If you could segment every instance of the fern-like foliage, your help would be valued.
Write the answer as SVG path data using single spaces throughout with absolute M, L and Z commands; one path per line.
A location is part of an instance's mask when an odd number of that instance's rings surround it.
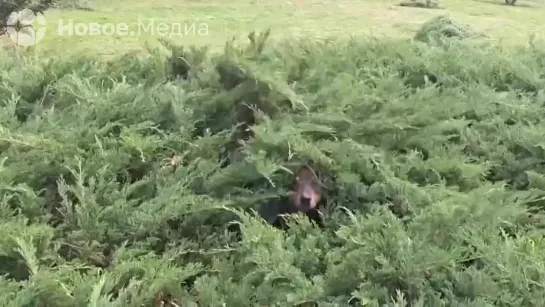
M 544 49 L 533 46 L 513 52 L 493 46 L 476 47 L 459 41 L 434 47 L 420 42 L 359 40 L 327 42 L 303 41 L 269 42 L 269 32 L 250 34 L 247 46 L 230 40 L 220 54 L 212 54 L 207 48 L 183 47 L 164 41 L 168 55 L 153 49 L 147 58 L 129 54 L 107 63 L 84 58 L 46 59 L 0 56 L 0 306 L 309 306 L 314 303 L 326 306 L 475 306 L 496 305 L 539 306 L 543 301 L 544 252 L 545 143 L 543 113 L 545 102 Z M 259 215 L 289 192 L 295 171 L 305 164 L 313 164 L 329 188 L 325 230 L 316 229 L 305 219 L 295 216 L 287 233 L 273 229 Z M 234 223 L 240 230 L 239 236 L 229 230 Z

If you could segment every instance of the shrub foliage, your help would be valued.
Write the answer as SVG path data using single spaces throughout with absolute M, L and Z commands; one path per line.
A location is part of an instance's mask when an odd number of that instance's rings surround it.
M 228 41 L 222 54 L 209 54 L 206 48 L 183 48 L 165 43 L 170 54 L 151 48 L 149 56 L 126 55 L 108 64 L 84 58 L 48 59 L 0 56 L 0 272 L 1 306 L 159 306 L 158 300 L 169 298 L 172 306 L 307 306 L 311 303 L 328 306 L 539 306 L 545 299 L 545 242 L 543 238 L 545 182 L 545 123 L 542 119 L 545 100 L 545 58 L 541 48 L 527 48 L 513 52 L 492 46 L 471 47 L 457 42 L 432 47 L 418 42 L 357 40 L 332 42 L 291 41 L 266 44 L 267 34 L 251 35 L 247 47 Z M 335 182 L 326 209 L 326 229 L 321 232 L 302 219 L 285 233 L 270 227 L 252 212 L 289 190 L 293 171 L 309 162 L 330 173 Z M 231 222 L 239 223 L 242 235 L 239 240 L 228 229 Z M 180 165 L 174 170 L 170 162 L 174 156 Z
M 461 23 L 447 15 L 440 15 L 424 23 L 415 35 L 414 39 L 424 42 L 431 43 L 440 43 L 445 41 L 449 42 L 455 39 L 460 39 L 460 40 L 486 37 L 485 34 L 475 30 L 468 25 Z

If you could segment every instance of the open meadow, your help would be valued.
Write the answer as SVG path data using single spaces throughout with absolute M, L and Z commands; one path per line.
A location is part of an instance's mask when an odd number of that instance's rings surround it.
M 0 53 L 0 269 L 0 306 L 156 306 L 309 306 L 545 306 L 545 21 L 545 2 L 518 0 L 515 6 L 504 5 L 503 0 L 442 0 L 439 8 L 401 7 L 395 1 L 299 0 L 286 1 L 91 0 L 87 3 L 62 3 L 44 12 L 48 30 L 37 46 L 14 49 L 6 35 Z M 327 189 L 322 210 L 326 226 L 321 230 L 302 217 L 293 217 L 286 232 L 272 227 L 254 212 L 277 205 L 292 188 L 295 172 L 304 165 L 312 165 Z M 145 33 L 134 35 L 63 35 L 56 32 L 58 23 L 70 19 L 75 23 L 126 23 L 131 31 L 141 23 L 181 24 L 183 37 Z M 185 34 L 184 24 L 197 27 Z

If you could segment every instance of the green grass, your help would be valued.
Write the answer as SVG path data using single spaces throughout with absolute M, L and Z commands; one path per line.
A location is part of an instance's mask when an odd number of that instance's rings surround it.
M 257 2 L 246 0 L 221 1 L 215 0 L 208 1 L 166 0 L 105 1 L 100 0 L 93 5 L 95 11 L 68 11 L 50 10 L 46 15 L 49 26 L 47 37 L 39 46 L 40 51 L 56 53 L 71 52 L 75 53 L 98 54 L 108 57 L 132 50 L 142 50 L 143 42 L 156 40 L 158 36 L 153 36 L 147 33 L 131 37 L 72 37 L 56 35 L 56 27 L 58 20 L 72 18 L 75 22 L 90 23 L 114 23 L 123 22 L 129 24 L 133 30 L 138 28 L 138 22 L 152 19 L 169 24 L 178 23 L 207 23 L 210 35 L 191 35 L 175 39 L 182 44 L 210 44 L 217 48 L 233 36 L 239 36 L 253 29 L 262 30 L 271 27 L 273 31 L 273 37 L 308 36 L 323 38 L 354 36 L 368 36 L 410 38 L 422 23 L 440 14 L 448 13 L 455 18 L 489 34 L 492 40 L 501 40 L 506 44 L 517 45 L 526 44 L 530 36 L 536 34 L 542 39 L 545 32 L 545 25 L 542 21 L 542 17 L 545 13 L 545 4 L 537 0 L 523 0 L 515 7 L 504 6 L 501 0 L 486 2 L 474 0 L 449 0 L 440 2 L 445 9 L 435 10 L 401 7 L 396 5 L 399 1 L 363 1 L 301 0 L 274 2 Z

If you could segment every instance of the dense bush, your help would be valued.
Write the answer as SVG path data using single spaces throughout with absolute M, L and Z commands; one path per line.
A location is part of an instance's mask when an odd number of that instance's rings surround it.
M 422 8 L 435 9 L 440 8 L 439 4 L 437 0 L 411 0 L 407 1 L 403 1 L 399 4 L 400 6 L 411 7 Z
M 90 11 L 94 10 L 95 2 L 94 0 L 56 0 L 55 5 L 56 8 L 63 9 L 81 10 Z
M 470 47 L 458 42 L 434 47 L 418 42 L 339 41 L 334 44 L 300 41 L 267 46 L 263 36 L 251 36 L 253 43 L 243 48 L 230 41 L 221 55 L 208 55 L 205 49 L 168 47 L 173 54 L 167 58 L 159 48 L 143 59 L 131 54 L 106 64 L 89 59 L 41 59 L 0 56 L 0 210 L 1 296 L 2 306 L 150 306 L 168 294 L 177 306 L 286 306 L 314 302 L 322 306 L 539 306 L 545 299 L 545 263 L 542 209 L 545 205 L 545 120 L 545 57 L 540 48 L 511 51 L 492 46 Z M 290 189 L 291 171 L 310 161 L 336 179 L 326 210 L 327 226 L 322 233 L 303 220 L 285 233 L 272 229 L 249 212 Z M 241 241 L 227 230 L 232 220 L 241 224 Z M 169 161 L 179 156 L 180 166 L 174 172 Z M 250 136 L 239 126 L 252 128 Z
M 430 43 L 442 43 L 446 41 L 448 43 L 455 39 L 464 40 L 462 39 L 482 38 L 487 36 L 483 33 L 477 31 L 470 26 L 453 19 L 447 15 L 440 15 L 424 23 L 414 36 L 415 40 Z

